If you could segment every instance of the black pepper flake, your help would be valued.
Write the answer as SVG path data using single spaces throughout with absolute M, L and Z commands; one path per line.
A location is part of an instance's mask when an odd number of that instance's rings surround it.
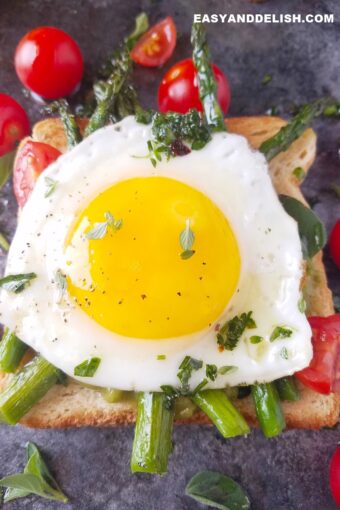
M 206 264 L 206 262 L 201 262 L 203 263 L 201 264 L 205 266 Z
M 200 275 L 199 280 L 202 280 L 204 278 L 201 276 Z
M 122 299 L 118 301 L 118 303 L 120 306 L 123 302 L 123 299 Z
M 181 292 L 177 292 L 177 294 L 180 298 L 182 294 L 181 293 Z
M 141 296 L 142 300 L 146 299 L 147 297 L 147 295 L 146 294 L 142 294 Z

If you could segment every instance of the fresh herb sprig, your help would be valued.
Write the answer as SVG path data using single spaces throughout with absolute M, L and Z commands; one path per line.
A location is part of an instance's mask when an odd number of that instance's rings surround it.
M 206 121 L 209 127 L 212 132 L 226 131 L 223 114 L 217 99 L 217 84 L 212 69 L 210 59 L 210 54 L 207 42 L 205 29 L 203 24 L 193 23 L 191 35 L 191 41 L 193 48 L 193 60 L 197 73 L 198 86 L 199 94 L 204 110 Z
M 22 473 L 6 476 L 0 480 L 0 486 L 6 488 L 4 499 L 4 503 L 33 494 L 47 499 L 59 501 L 67 504 L 68 498 L 61 490 L 48 468 L 38 449 L 34 443 L 28 442 L 26 446 L 27 450 L 27 463 Z
M 66 99 L 61 99 L 56 101 L 55 101 L 46 108 L 48 112 L 53 113 L 59 114 L 65 130 L 67 138 L 68 147 L 71 148 L 75 146 L 82 141 L 82 137 L 74 115 L 71 111 L 69 103 Z
M 180 365 L 178 371 L 177 376 L 181 384 L 180 388 L 175 388 L 170 385 L 162 385 L 161 389 L 166 396 L 165 404 L 168 409 L 172 409 L 175 399 L 180 396 L 186 396 L 194 393 L 200 390 L 209 382 L 205 379 L 195 388 L 193 392 L 190 392 L 190 388 L 189 381 L 191 377 L 193 372 L 199 370 L 203 367 L 203 360 L 198 360 L 187 355 L 185 356 Z
M 98 357 L 93 357 L 84 361 L 78 365 L 74 368 L 74 375 L 80 377 L 93 377 L 98 369 L 101 362 L 101 359 Z
M 252 329 L 256 328 L 256 324 L 252 316 L 252 310 L 247 313 L 243 313 L 240 315 L 234 317 L 223 325 L 217 333 L 217 343 L 222 347 L 227 350 L 233 350 L 236 346 L 242 335 L 246 329 Z
M 96 240 L 104 238 L 110 228 L 114 232 L 120 230 L 123 224 L 123 219 L 116 220 L 108 210 L 104 215 L 106 220 L 105 222 L 96 223 L 95 227 L 89 231 L 85 234 L 86 238 L 92 240 Z
M 185 229 L 181 232 L 179 237 L 180 245 L 183 251 L 180 255 L 183 260 L 189 259 L 193 256 L 195 252 L 196 251 L 192 249 L 195 239 L 195 235 L 191 228 L 190 221 L 189 217 L 186 221 L 186 225 Z

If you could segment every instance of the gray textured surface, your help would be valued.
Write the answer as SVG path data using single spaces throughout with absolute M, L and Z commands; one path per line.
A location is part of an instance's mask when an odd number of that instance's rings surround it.
M 248 490 L 253 510 L 335 510 L 328 488 L 328 467 L 330 456 L 340 436 L 340 429 L 316 432 L 304 431 L 290 431 L 271 441 L 266 441 L 259 432 L 253 432 L 247 439 L 221 440 L 212 428 L 194 427 L 178 427 L 174 435 L 175 446 L 167 477 L 133 476 L 129 473 L 129 459 L 133 429 L 92 429 L 57 431 L 34 431 L 17 427 L 13 429 L 0 427 L 0 475 L 12 473 L 23 467 L 25 454 L 22 447 L 27 440 L 36 441 L 40 445 L 63 488 L 70 498 L 70 504 L 66 506 L 31 497 L 8 505 L 8 510 L 28 509 L 39 510 L 66 508 L 80 510 L 191 510 L 204 508 L 183 495 L 185 482 L 200 469 L 220 470 L 236 479 Z M 214 1 L 157 0 L 125 1 L 103 0 L 0 0 L 0 91 L 12 94 L 28 108 L 32 122 L 40 116 L 39 107 L 24 97 L 12 66 L 12 56 L 19 37 L 33 27 L 44 24 L 53 24 L 69 31 L 79 42 L 85 56 L 89 77 L 95 66 L 124 35 L 131 25 L 133 16 L 144 8 L 154 21 L 168 14 L 174 15 L 180 34 L 175 54 L 166 66 L 190 54 L 189 33 L 193 12 L 334 12 L 336 19 L 335 25 L 212 25 L 208 27 L 214 60 L 229 75 L 233 94 L 231 114 L 259 114 L 276 104 L 284 114 L 292 102 L 299 103 L 328 92 L 340 95 L 339 89 L 340 77 L 340 5 L 338 0 L 311 1 L 273 0 L 261 5 L 250 5 L 246 0 Z M 340 183 L 340 163 L 338 154 L 340 138 L 340 123 L 320 121 L 317 126 L 319 137 L 319 157 L 304 187 L 307 196 L 317 202 L 315 209 L 323 217 L 329 229 L 340 214 L 340 200 L 328 189 L 331 182 Z M 145 105 L 155 106 L 156 89 L 164 70 L 137 69 L 135 75 Z M 8 185 L 0 195 L 0 230 L 11 236 L 15 225 L 15 207 L 11 191 Z M 333 289 L 340 293 L 339 271 L 327 259 L 327 267 Z M 272 73 L 273 81 L 264 88 L 260 82 L 265 73 Z

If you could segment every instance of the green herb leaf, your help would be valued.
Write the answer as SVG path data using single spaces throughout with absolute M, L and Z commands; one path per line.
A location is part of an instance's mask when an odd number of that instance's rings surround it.
M 180 240 L 180 245 L 183 250 L 181 254 L 181 258 L 185 260 L 186 259 L 190 258 L 195 252 L 192 248 L 193 244 L 195 240 L 195 236 L 193 232 L 190 227 L 190 218 L 186 219 L 186 226 L 184 230 L 180 233 L 179 242 Z
M 340 103 L 335 100 L 333 102 L 324 108 L 323 113 L 324 116 L 333 118 L 337 119 L 340 118 Z
M 255 344 L 257 344 L 263 341 L 265 339 L 262 336 L 254 335 L 250 337 L 250 343 Z
M 0 279 L 0 287 L 10 292 L 18 293 L 22 292 L 30 283 L 34 279 L 38 276 L 33 272 L 32 273 L 9 275 Z
M 303 296 L 301 296 L 298 302 L 298 308 L 301 313 L 305 313 L 307 306 L 307 304 Z
M 0 246 L 3 250 L 7 252 L 8 251 L 10 246 L 7 240 L 3 234 L 1 232 L 0 235 Z
M 27 454 L 28 460 L 23 473 L 21 473 L 5 477 L 0 480 L 0 486 L 7 487 L 4 500 L 6 502 L 33 494 L 49 499 L 60 501 L 65 503 L 69 500 L 61 491 L 56 481 L 48 469 L 37 447 L 32 443 L 27 443 Z
M 266 85 L 272 81 L 272 76 L 269 74 L 265 74 L 263 78 L 262 79 L 261 83 L 262 85 Z
M 93 357 L 87 360 L 86 360 L 74 368 L 74 374 L 75 376 L 84 377 L 93 377 L 95 374 L 102 360 L 98 357 Z
M 215 381 L 217 377 L 218 373 L 217 366 L 213 364 L 207 364 L 206 367 L 206 375 L 210 380 Z
M 12 151 L 0 157 L 0 189 L 5 185 L 12 171 L 13 164 L 16 151 Z
M 279 195 L 279 198 L 285 210 L 297 223 L 302 246 L 303 255 L 305 259 L 311 258 L 323 248 L 327 241 L 327 235 L 325 227 L 321 220 L 318 217 L 309 207 L 307 207 L 298 200 L 292 197 L 284 195 Z
M 129 49 L 131 50 L 134 46 L 143 33 L 147 31 L 149 27 L 149 22 L 148 17 L 146 13 L 143 12 L 136 16 L 135 21 L 135 27 L 133 31 L 125 38 L 124 42 L 128 48 Z
M 164 360 L 166 359 L 166 355 L 162 354 L 158 354 L 160 355 L 157 355 L 157 360 Z
M 292 333 L 293 335 L 293 330 L 289 328 L 280 326 L 277 326 L 273 331 L 270 337 L 270 342 L 272 342 L 278 339 L 287 338 L 291 337 Z
M 58 183 L 58 182 L 53 179 L 49 177 L 45 177 L 46 189 L 46 193 L 45 191 L 44 197 L 47 198 L 53 194 L 57 187 Z
M 225 366 L 221 366 L 218 370 L 218 373 L 222 375 L 225 375 L 227 373 L 232 373 L 239 369 L 238 368 L 238 367 L 230 365 L 231 366 L 226 365 Z
M 96 240 L 101 239 L 105 237 L 107 233 L 109 228 L 110 228 L 115 232 L 121 229 L 123 223 L 123 219 L 115 220 L 112 214 L 108 211 L 104 214 L 106 222 L 96 223 L 94 228 L 90 230 L 86 233 L 86 238 L 92 240 Z
M 228 350 L 233 350 L 236 346 L 240 338 L 246 329 L 254 329 L 257 325 L 252 317 L 252 313 L 251 311 L 247 313 L 243 313 L 239 316 L 235 316 L 230 320 L 225 323 L 217 333 L 217 340 L 218 344 Z
M 196 371 L 202 368 L 203 362 L 200 360 L 195 359 L 189 356 L 186 356 L 181 363 L 179 367 L 179 372 L 178 370 L 177 376 L 180 381 L 182 386 L 181 390 L 185 393 L 188 393 L 190 389 L 189 384 L 189 380 L 191 376 L 193 371 Z
M 248 510 L 250 507 L 250 502 L 247 496 L 239 484 L 238 484 L 230 478 L 220 473 L 211 471 L 202 471 L 194 476 L 189 482 L 186 487 L 185 493 L 197 501 L 208 506 L 222 510 Z
M 288 351 L 286 347 L 282 347 L 281 352 L 280 350 L 280 355 L 283 359 L 288 360 L 289 356 Z
M 302 182 L 306 175 L 306 173 L 302 167 L 296 167 L 293 171 L 292 173 L 296 178 L 299 182 Z

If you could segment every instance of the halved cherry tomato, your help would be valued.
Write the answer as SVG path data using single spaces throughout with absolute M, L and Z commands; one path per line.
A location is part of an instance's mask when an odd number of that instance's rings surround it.
M 313 331 L 312 343 L 313 345 L 313 357 L 310 366 L 295 374 L 298 379 L 305 385 L 322 394 L 328 394 L 338 389 L 340 381 L 339 377 L 340 359 L 340 314 L 336 314 L 328 317 L 310 317 L 309 321 Z
M 44 143 L 32 141 L 27 141 L 18 152 L 16 158 L 13 171 L 13 186 L 15 195 L 19 206 L 23 207 L 34 187 L 36 181 L 41 172 L 45 169 L 61 155 L 60 151 L 50 145 Z
M 18 142 L 24 137 L 28 135 L 30 129 L 28 117 L 27 117 L 26 113 L 19 103 L 10 96 L 6 94 L 0 94 L 0 157 L 5 154 L 14 150 L 17 142 Z
M 153 26 L 140 38 L 132 50 L 131 55 L 132 60 L 138 64 L 148 67 L 155 67 L 160 66 L 166 62 L 171 56 L 174 50 L 176 43 L 176 28 L 172 17 L 169 16 L 164 19 Z
M 337 505 L 340 507 L 340 445 L 339 443 L 332 457 L 330 465 L 330 486 L 333 497 Z
M 202 111 L 202 105 L 199 96 L 197 80 L 197 74 L 192 59 L 185 59 L 176 64 L 167 72 L 163 78 L 158 91 L 158 105 L 161 112 L 173 111 L 181 113 L 186 113 L 192 108 Z M 217 94 L 219 103 L 224 114 L 227 113 L 230 103 L 230 90 L 227 78 L 217 65 L 212 64 L 213 73 L 217 82 Z
M 330 235 L 329 242 L 330 252 L 336 266 L 340 269 L 340 219 L 339 219 L 334 226 L 332 230 Z
M 30 90 L 46 99 L 55 99 L 66 96 L 72 93 L 81 81 L 83 73 L 83 58 L 79 47 L 72 37 L 62 30 L 52 27 L 47 26 L 37 28 L 26 34 L 20 41 L 16 49 L 15 56 L 15 68 L 18 76 L 22 83 Z

